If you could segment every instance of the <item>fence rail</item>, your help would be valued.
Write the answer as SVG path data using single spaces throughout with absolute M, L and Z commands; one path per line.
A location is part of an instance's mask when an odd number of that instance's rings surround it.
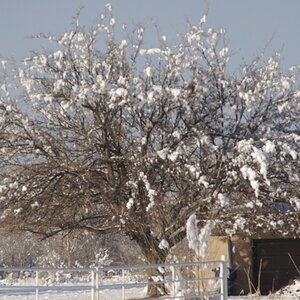
M 223 257 L 221 260 L 209 261 L 186 262 L 182 263 L 139 265 L 115 266 L 91 268 L 0 268 L 0 273 L 4 278 L 6 275 L 6 284 L 0 283 L 0 292 L 30 292 L 35 294 L 35 300 L 40 300 L 40 293 L 45 293 L 46 291 L 65 292 L 84 291 L 89 292 L 91 300 L 96 300 L 109 299 L 102 295 L 110 289 L 117 291 L 120 295 L 119 299 L 126 300 L 131 288 L 143 288 L 151 286 L 157 289 L 168 291 L 168 294 L 162 299 L 198 299 L 209 298 L 219 294 L 221 300 L 227 300 L 228 296 L 227 273 L 226 261 Z M 157 274 L 150 277 L 145 275 L 155 270 Z M 19 283 L 21 278 L 26 279 L 21 286 Z M 74 285 L 74 278 L 78 279 Z M 217 273 L 212 271 L 218 269 Z

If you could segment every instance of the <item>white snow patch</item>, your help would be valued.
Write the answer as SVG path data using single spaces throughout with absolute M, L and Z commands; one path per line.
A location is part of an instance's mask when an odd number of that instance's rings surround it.
M 159 248 L 162 249 L 169 249 L 169 245 L 168 240 L 167 242 L 164 238 L 159 244 Z
M 162 159 L 165 160 L 167 158 L 168 152 L 168 148 L 164 148 L 164 149 L 157 151 L 157 155 Z
M 140 52 L 141 55 L 150 55 L 161 54 L 162 50 L 158 48 L 152 48 L 148 49 L 141 49 Z
M 147 178 L 146 174 L 145 174 L 142 172 L 140 172 L 140 178 L 144 183 L 146 189 L 148 193 L 149 203 L 147 207 L 146 208 L 147 213 L 154 205 L 154 198 L 156 195 L 157 194 L 155 190 L 151 188 L 150 184 Z
M 228 48 L 224 48 L 220 50 L 219 54 L 221 58 L 223 58 L 227 56 L 229 51 L 229 49 Z
M 206 23 L 207 18 L 206 14 L 205 16 L 204 14 L 200 20 L 201 25 L 202 24 Z
M 179 149 L 176 150 L 169 155 L 168 156 L 169 159 L 173 162 L 175 162 L 178 157 L 180 153 Z
M 267 161 L 266 157 L 263 152 L 259 149 L 255 147 L 253 147 L 253 153 L 252 151 L 251 155 L 255 161 L 257 161 L 260 165 L 260 172 L 263 176 L 264 177 L 267 184 L 270 185 L 270 183 L 267 178 Z
M 239 229 L 244 230 L 245 228 L 246 223 L 246 219 L 242 217 L 241 217 L 237 219 L 236 218 L 234 225 L 234 229 Z
M 24 209 L 21 208 L 17 208 L 19 209 L 14 209 L 14 212 L 15 216 L 19 215 L 22 211 Z
M 250 182 L 251 187 L 253 188 L 256 196 L 257 198 L 259 194 L 259 183 L 256 179 L 256 174 L 254 170 L 248 166 L 245 165 L 240 169 L 242 174 L 244 178 L 244 179 L 248 179 Z
M 282 85 L 284 89 L 289 89 L 290 88 L 290 84 L 288 80 L 286 79 L 285 78 L 282 82 Z
M 246 203 L 245 207 L 248 208 L 252 209 L 253 207 L 254 209 L 254 205 L 253 202 L 249 202 L 247 203 Z
M 128 202 L 127 201 L 126 206 L 128 210 L 131 209 L 132 205 L 133 207 L 134 202 L 133 198 L 130 198 Z
M 201 229 L 199 234 L 198 223 L 198 221 L 195 214 L 192 214 L 187 221 L 186 225 L 187 241 L 188 239 L 189 248 L 195 251 L 197 255 L 198 256 L 203 258 L 206 254 L 208 246 L 208 240 L 211 234 L 212 229 L 214 228 L 215 224 L 213 221 L 208 221 L 205 226 Z
M 180 139 L 181 137 L 181 135 L 179 131 L 174 131 L 172 134 L 172 136 L 176 138 L 176 139 Z
M 219 201 L 221 207 L 227 206 L 230 202 L 229 198 L 223 194 L 221 193 L 219 193 L 217 197 L 218 197 L 218 201 Z
M 295 198 L 290 199 L 290 203 L 295 205 L 297 210 L 300 211 L 300 199 L 295 197 Z
M 144 73 L 146 77 L 151 77 L 152 73 L 152 71 L 151 67 L 148 67 L 144 69 Z
M 266 153 L 274 153 L 275 151 L 275 144 L 271 141 L 267 140 L 264 146 L 263 147 L 263 151 Z
M 285 154 L 287 154 L 291 156 L 293 160 L 296 160 L 298 155 L 296 151 L 293 149 L 287 144 L 283 144 L 282 147 L 284 155 Z
M 208 188 L 209 186 L 209 182 L 208 184 L 207 177 L 204 175 L 203 175 L 199 178 L 198 183 L 200 185 L 204 185 L 205 188 Z
M 39 203 L 36 201 L 32 204 L 31 205 L 32 210 L 34 208 L 39 207 Z

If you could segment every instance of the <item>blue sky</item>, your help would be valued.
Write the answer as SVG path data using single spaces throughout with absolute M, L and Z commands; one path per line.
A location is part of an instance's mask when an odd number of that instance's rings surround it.
M 156 36 L 152 23 L 154 19 L 162 34 L 166 35 L 171 42 L 176 40 L 176 34 L 182 32 L 186 29 L 187 20 L 192 23 L 197 23 L 203 14 L 208 10 L 208 25 L 214 28 L 224 27 L 227 31 L 227 38 L 229 47 L 235 54 L 233 60 L 236 64 L 242 63 L 243 58 L 247 61 L 252 58 L 271 40 L 267 53 L 269 54 L 279 50 L 283 52 L 283 66 L 287 67 L 291 65 L 300 64 L 300 0 L 219 0 L 111 0 L 115 17 L 119 25 L 125 23 L 131 26 L 142 24 L 148 28 L 146 38 L 149 44 L 155 44 Z M 41 32 L 59 34 L 71 28 L 72 17 L 80 6 L 84 6 L 81 16 L 81 23 L 89 26 L 95 23 L 103 10 L 105 4 L 110 1 L 96 0 L 0 0 L 0 54 L 5 57 L 14 56 L 17 60 L 29 54 L 30 50 L 40 50 L 41 43 L 28 38 L 30 36 Z

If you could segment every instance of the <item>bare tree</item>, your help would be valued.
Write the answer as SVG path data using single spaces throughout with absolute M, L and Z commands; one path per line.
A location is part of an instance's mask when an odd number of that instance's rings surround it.
M 226 69 L 231 54 L 224 44 L 224 30 L 206 29 L 206 17 L 196 26 L 191 26 L 178 45 L 171 47 L 163 35 L 158 48 L 143 49 L 144 28 L 138 28 L 131 37 L 118 41 L 115 35 L 115 20 L 108 5 L 106 15 L 94 29 L 86 31 L 78 26 L 60 37 L 42 36 L 54 44 L 52 50 L 32 54 L 18 70 L 19 85 L 24 91 L 17 103 L 5 93 L 1 100 L 1 160 L 3 183 L 0 190 L 2 211 L 1 224 L 50 236 L 65 230 L 82 229 L 103 233 L 122 232 L 137 242 L 149 263 L 164 263 L 170 248 L 185 237 L 185 224 L 190 214 L 197 213 L 203 226 L 209 220 L 215 220 L 216 230 L 224 230 L 229 234 L 239 231 L 249 233 L 259 230 L 273 230 L 280 233 L 298 234 L 297 210 L 300 206 L 299 175 L 299 123 L 300 93 L 295 86 L 296 78 L 293 69 L 284 75 L 280 69 L 278 56 L 271 57 L 266 63 L 261 56 L 243 67 L 233 76 Z M 289 209 L 279 210 L 277 202 L 289 202 Z

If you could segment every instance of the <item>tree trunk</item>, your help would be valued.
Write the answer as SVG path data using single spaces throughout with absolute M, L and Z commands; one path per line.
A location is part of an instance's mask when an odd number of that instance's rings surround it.
M 147 270 L 148 280 L 149 284 L 148 285 L 147 292 L 147 296 L 152 297 L 157 297 L 165 295 L 169 294 L 168 293 L 168 291 L 166 287 L 164 282 L 165 276 L 158 268 L 152 268 Z M 160 261 L 154 262 L 155 264 L 164 263 L 165 263 L 165 259 L 164 258 L 164 262 Z
M 166 260 L 168 254 L 168 250 L 159 248 L 159 240 L 153 237 L 150 234 L 138 233 L 131 236 L 136 241 L 140 248 L 146 260 L 150 264 L 164 264 Z M 165 282 L 159 282 L 164 280 L 164 274 L 157 268 L 151 268 L 147 269 L 147 273 L 149 282 L 147 292 L 147 296 L 152 297 L 157 297 L 167 295 L 168 291 L 164 283 Z

